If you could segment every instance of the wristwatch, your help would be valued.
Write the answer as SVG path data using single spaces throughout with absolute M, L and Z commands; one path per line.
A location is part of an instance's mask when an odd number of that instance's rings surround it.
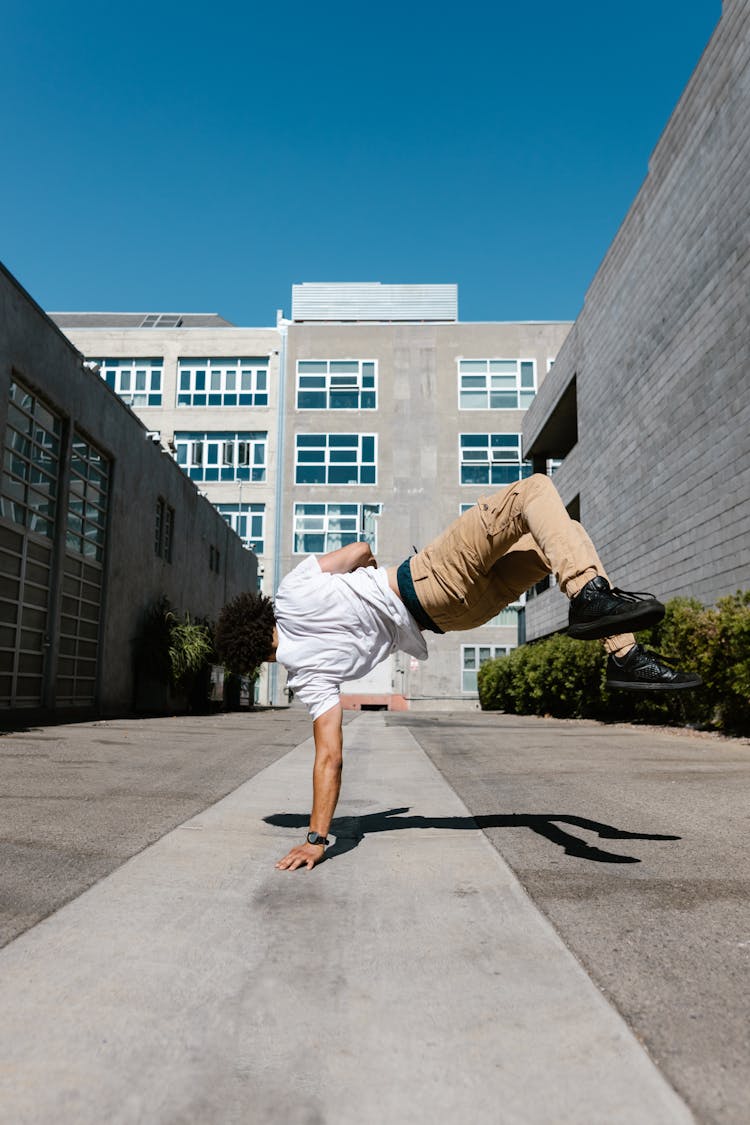
M 308 843 L 312 845 L 321 845 L 325 847 L 329 845 L 329 841 L 328 838 L 314 831 L 309 831 L 306 838 Z

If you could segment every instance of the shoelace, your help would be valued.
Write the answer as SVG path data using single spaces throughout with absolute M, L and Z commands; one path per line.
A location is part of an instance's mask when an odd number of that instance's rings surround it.
M 631 592 L 625 591 L 617 587 L 612 587 L 610 592 L 624 600 L 634 602 L 642 600 L 656 600 L 654 595 L 652 593 L 642 592 Z
M 639 650 L 637 656 L 655 659 L 660 662 L 677 671 L 676 664 L 678 658 L 671 658 L 639 645 L 634 646 Z

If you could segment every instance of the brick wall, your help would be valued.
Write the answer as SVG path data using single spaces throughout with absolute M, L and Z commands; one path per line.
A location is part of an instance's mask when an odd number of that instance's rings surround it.
M 555 478 L 565 501 L 580 493 L 581 515 L 614 581 L 627 588 L 653 590 L 661 596 L 692 595 L 707 603 L 750 583 L 750 117 L 750 5 L 729 4 L 653 154 L 646 179 L 592 283 L 582 312 L 524 422 L 525 450 L 539 452 L 540 432 L 574 373 L 577 377 L 578 443 Z M 529 639 L 564 625 L 567 608 L 559 593 L 551 592 L 532 601 L 527 618 Z

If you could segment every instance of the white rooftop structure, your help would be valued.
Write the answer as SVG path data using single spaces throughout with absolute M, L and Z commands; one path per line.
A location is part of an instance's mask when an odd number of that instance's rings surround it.
M 378 282 L 359 283 L 304 283 L 292 286 L 292 321 L 297 322 L 456 322 L 458 318 L 458 287 L 454 284 L 416 285 L 382 284 Z

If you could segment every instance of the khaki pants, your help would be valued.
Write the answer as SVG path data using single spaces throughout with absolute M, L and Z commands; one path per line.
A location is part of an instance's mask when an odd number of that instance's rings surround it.
M 550 478 L 538 473 L 482 499 L 410 560 L 412 579 L 419 602 L 430 617 L 445 632 L 471 629 L 484 623 L 544 577 L 554 574 L 562 592 L 572 599 L 592 577 L 607 575 L 584 528 L 569 516 Z M 636 643 L 631 633 L 607 638 L 604 643 L 608 652 L 621 655 Z

